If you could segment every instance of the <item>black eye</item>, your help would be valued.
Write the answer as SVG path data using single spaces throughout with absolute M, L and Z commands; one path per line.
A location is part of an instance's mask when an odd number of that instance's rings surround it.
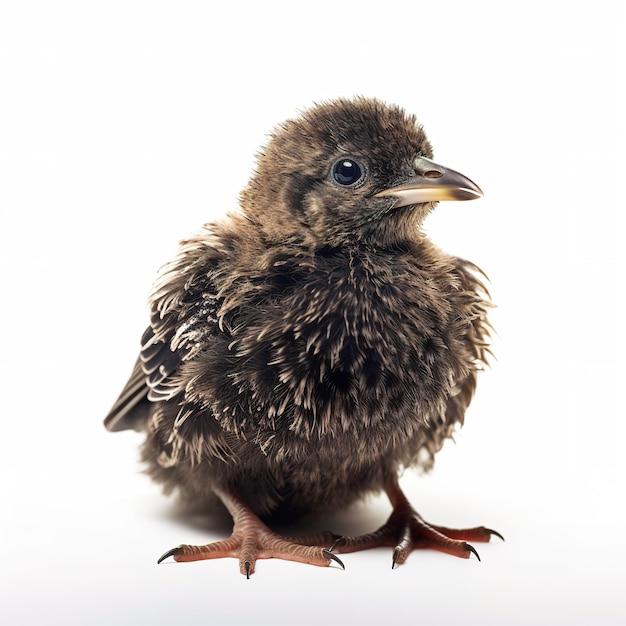
M 354 185 L 363 178 L 364 174 L 363 168 L 360 164 L 353 160 L 348 158 L 344 158 L 335 163 L 332 170 L 332 174 L 335 181 L 342 186 L 349 186 Z

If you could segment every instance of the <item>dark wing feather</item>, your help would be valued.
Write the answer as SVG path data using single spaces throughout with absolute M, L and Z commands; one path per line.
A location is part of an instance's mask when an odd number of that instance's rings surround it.
M 170 377 L 184 360 L 189 351 L 184 347 L 180 347 L 174 350 L 170 348 L 172 338 L 176 329 L 173 325 L 167 336 L 158 340 L 151 325 L 144 333 L 141 341 L 142 347 L 130 377 L 123 390 L 104 421 L 106 428 L 111 431 L 116 431 L 128 429 L 142 430 L 148 415 L 150 403 L 169 399 L 177 390 L 169 385 Z
M 169 400 L 181 391 L 180 384 L 173 375 L 184 361 L 193 356 L 204 342 L 218 330 L 217 315 L 218 301 L 213 290 L 193 294 L 187 293 L 187 298 L 180 308 L 169 312 L 163 319 L 157 311 L 153 313 L 150 325 L 144 333 L 141 340 L 141 350 L 129 380 L 104 421 L 106 428 L 112 431 L 130 429 L 143 430 L 150 411 L 151 403 Z
M 180 378 L 175 373 L 185 361 L 193 358 L 219 330 L 218 311 L 221 305 L 213 279 L 213 273 L 220 258 L 220 252 L 211 244 L 213 240 L 211 232 L 205 232 L 199 236 L 182 243 L 179 255 L 172 263 L 165 266 L 151 296 L 151 323 L 141 338 L 141 350 L 129 380 L 105 420 L 105 426 L 112 431 L 130 429 L 143 430 L 154 403 L 169 400 L 182 391 Z
M 175 349 L 171 349 L 171 342 L 177 328 L 172 324 L 164 338 L 161 334 L 156 335 L 152 325 L 147 329 L 142 337 L 142 348 L 139 358 L 142 369 L 145 374 L 145 383 L 147 387 L 147 399 L 152 402 L 169 399 L 175 393 L 175 389 L 168 384 L 170 376 L 176 371 L 178 367 L 185 359 L 189 352 L 188 348 L 180 346 Z
M 145 373 L 143 372 L 140 359 L 137 359 L 129 379 L 120 395 L 104 420 L 105 427 L 111 431 L 116 431 L 135 428 L 140 431 L 144 422 L 147 417 L 147 390 Z

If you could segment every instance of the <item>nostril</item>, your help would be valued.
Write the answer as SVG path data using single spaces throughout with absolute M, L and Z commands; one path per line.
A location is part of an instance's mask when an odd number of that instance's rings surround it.
M 439 178 L 443 176 L 443 174 L 440 170 L 431 169 L 424 172 L 423 175 L 426 178 L 434 179 Z
M 446 176 L 446 168 L 436 163 L 425 157 L 416 156 L 412 164 L 412 169 L 416 171 L 419 177 L 423 179 L 439 179 Z

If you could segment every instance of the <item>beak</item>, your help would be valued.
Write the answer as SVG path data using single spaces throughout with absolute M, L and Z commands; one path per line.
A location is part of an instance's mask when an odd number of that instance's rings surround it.
M 410 205 L 445 200 L 470 200 L 480 198 L 483 194 L 481 189 L 469 179 L 460 173 L 437 164 L 430 160 L 423 157 L 417 157 L 414 163 L 417 175 L 404 184 L 390 188 L 376 194 L 375 197 L 394 196 L 397 200 L 394 208 Z

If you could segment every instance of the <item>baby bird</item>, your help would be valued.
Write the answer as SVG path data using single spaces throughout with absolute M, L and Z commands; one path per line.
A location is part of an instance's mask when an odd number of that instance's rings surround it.
M 363 97 L 325 102 L 282 124 L 272 135 L 241 198 L 239 211 L 205 227 L 198 235 L 181 243 L 177 258 L 163 268 L 150 298 L 151 316 L 132 375 L 104 423 L 109 430 L 138 429 L 147 433 L 141 454 L 151 477 L 190 502 L 210 510 L 222 503 L 234 518 L 232 536 L 204 546 L 182 545 L 163 554 L 178 561 L 238 557 L 241 573 L 250 577 L 258 559 L 273 557 L 325 566 L 340 561 L 336 554 L 380 546 L 393 547 L 393 566 L 404 562 L 414 547 L 429 547 L 466 558 L 477 553 L 469 542 L 486 541 L 498 533 L 484 527 L 456 530 L 428 524 L 414 511 L 397 483 L 400 470 L 413 465 L 429 470 L 437 453 L 463 419 L 489 351 L 488 296 L 476 265 L 442 252 L 429 241 L 420 226 L 439 200 L 471 200 L 483 195 L 479 187 L 460 173 L 432 162 L 432 147 L 414 116 L 378 100 Z M 340 537 L 329 532 L 301 538 L 284 538 L 273 532 L 265 522 L 346 507 L 366 495 L 385 490 L 394 510 L 382 528 L 364 536 Z

